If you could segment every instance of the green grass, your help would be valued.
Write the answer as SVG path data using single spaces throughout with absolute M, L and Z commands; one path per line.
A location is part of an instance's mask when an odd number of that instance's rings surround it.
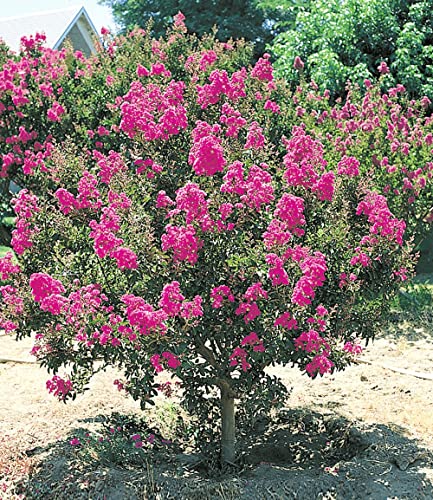
M 13 253 L 12 249 L 10 247 L 4 246 L 0 246 L 0 258 L 2 258 L 7 254 L 5 253 L 11 252 Z

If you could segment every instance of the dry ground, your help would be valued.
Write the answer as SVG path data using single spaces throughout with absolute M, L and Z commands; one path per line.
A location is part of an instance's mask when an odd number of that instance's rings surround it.
M 93 381 L 90 391 L 67 405 L 58 402 L 45 391 L 46 372 L 34 364 L 0 363 L 0 499 L 19 498 L 17 484 L 21 483 L 22 498 L 77 498 L 100 499 L 171 498 L 260 498 L 415 499 L 433 499 L 433 381 L 395 372 L 391 368 L 420 372 L 431 376 L 433 372 L 433 331 L 432 327 L 417 328 L 401 322 L 369 346 L 362 357 L 364 363 L 349 367 L 346 371 L 321 379 L 311 380 L 294 369 L 282 368 L 273 369 L 292 390 L 286 409 L 280 412 L 272 422 L 258 422 L 256 431 L 250 437 L 244 450 L 244 468 L 239 474 L 234 470 L 222 480 L 204 478 L 190 466 L 198 457 L 187 453 L 172 452 L 166 461 L 156 460 L 145 468 L 126 468 L 116 465 L 79 467 L 75 450 L 66 441 L 78 428 L 97 429 L 101 414 L 140 412 L 137 404 L 121 395 L 114 387 L 115 372 L 100 374 Z M 0 337 L 0 356 L 28 360 L 29 342 L 17 343 L 8 337 Z

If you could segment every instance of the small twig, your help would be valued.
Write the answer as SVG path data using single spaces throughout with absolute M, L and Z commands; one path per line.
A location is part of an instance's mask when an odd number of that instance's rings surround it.
M 37 364 L 37 361 L 29 360 L 22 360 L 10 358 L 0 358 L 0 363 L 8 363 L 27 364 Z
M 364 360 L 357 360 L 357 363 L 362 363 L 367 364 L 372 366 L 376 366 L 384 369 L 389 370 L 406 375 L 412 376 L 418 378 L 426 380 L 433 380 L 433 374 L 426 373 L 409 370 L 405 369 L 392 367 L 387 365 L 377 365 L 371 362 Z

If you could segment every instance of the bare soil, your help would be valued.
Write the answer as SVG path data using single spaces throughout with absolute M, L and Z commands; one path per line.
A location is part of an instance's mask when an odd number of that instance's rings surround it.
M 433 499 L 433 326 L 414 327 L 414 322 L 406 323 L 399 321 L 366 349 L 359 364 L 351 366 L 344 372 L 312 381 L 295 369 L 279 367 L 272 369 L 292 390 L 286 407 L 271 420 L 258 420 L 242 451 L 242 468 L 228 471 L 221 477 L 205 478 L 195 465 L 201 460 L 191 452 L 175 450 L 158 456 L 144 467 L 124 467 L 120 464 L 95 467 L 79 467 L 75 449 L 67 442 L 77 429 L 95 430 L 100 424 L 101 416 L 116 412 L 127 414 L 140 412 L 138 405 L 117 391 L 112 382 L 119 375 L 113 370 L 96 375 L 87 393 L 66 405 L 55 400 L 44 388 L 49 374 L 35 364 L 0 363 L 0 498 L 76 499 L 80 498 L 108 500 L 156 498 L 191 499 L 221 498 L 276 499 L 294 498 L 301 499 Z M 0 339 L 0 357 L 31 361 L 29 341 L 17 342 L 3 335 Z M 427 379 L 419 378 L 411 374 L 395 372 L 393 368 L 417 374 Z M 168 404 L 161 399 L 159 405 Z

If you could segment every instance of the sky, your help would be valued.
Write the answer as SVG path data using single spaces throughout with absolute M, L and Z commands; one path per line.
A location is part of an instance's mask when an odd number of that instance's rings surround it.
M 40 12 L 44 11 L 57 10 L 74 6 L 80 7 L 84 7 L 99 33 L 102 26 L 109 28 L 111 31 L 115 31 L 115 24 L 111 15 L 111 11 L 108 7 L 99 5 L 97 0 L 14 0 L 10 1 L 5 1 L 1 2 L 0 14 L 0 18 L 20 16 L 35 12 Z

